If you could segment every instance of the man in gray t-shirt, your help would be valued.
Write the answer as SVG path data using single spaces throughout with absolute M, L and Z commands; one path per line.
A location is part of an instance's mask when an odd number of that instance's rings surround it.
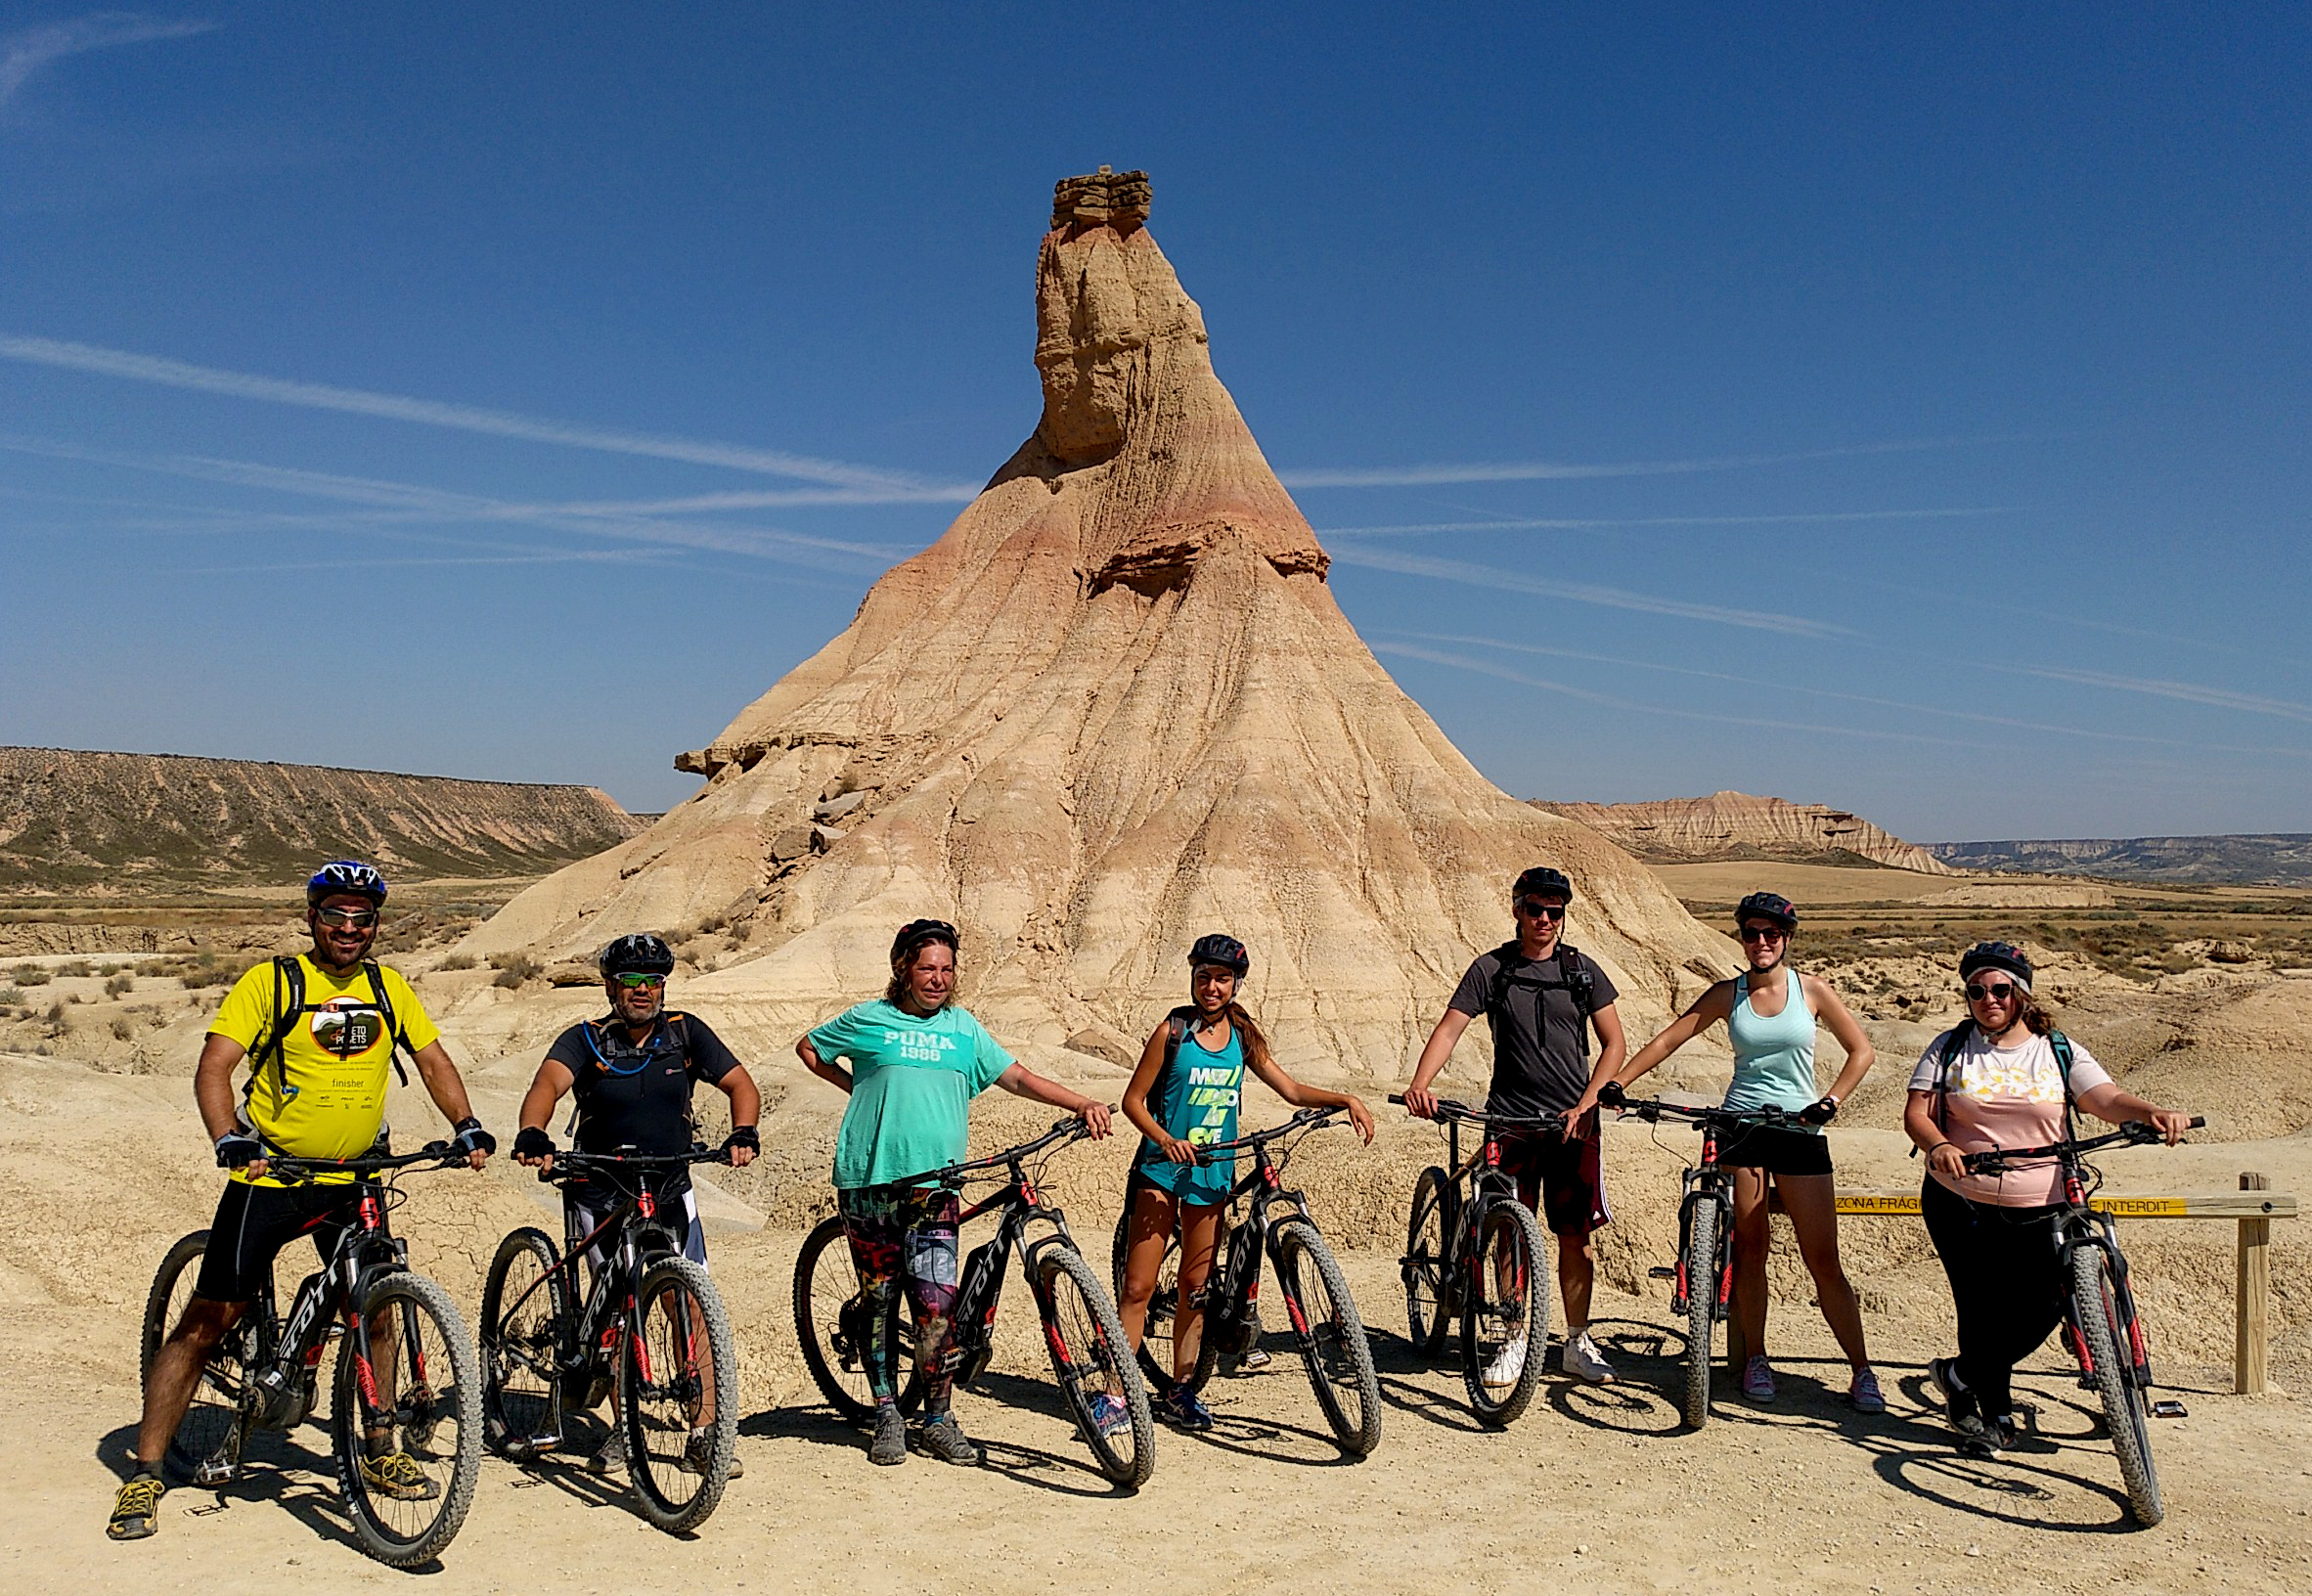
M 1563 922 L 1574 892 L 1569 878 L 1554 868 L 1538 865 L 1519 875 L 1510 892 L 1518 940 L 1481 955 L 1466 972 L 1424 1047 L 1403 1096 L 1409 1114 L 1433 1118 L 1438 1100 L 1431 1086 L 1473 1018 L 1486 1014 L 1493 1034 L 1494 1061 L 1487 1113 L 1529 1118 L 1563 1115 L 1575 1107 L 1591 1082 L 1612 1079 L 1627 1050 L 1615 1003 L 1619 993 L 1603 968 L 1562 941 Z M 1562 1366 L 1581 1379 L 1604 1383 L 1615 1376 L 1587 1332 L 1595 1266 L 1589 1234 L 1611 1220 L 1602 1175 L 1601 1141 L 1594 1112 L 1557 1131 L 1499 1133 L 1501 1167 L 1517 1180 L 1520 1198 L 1542 1217 L 1558 1240 L 1558 1274 L 1569 1332 Z M 1601 1045 L 1595 1066 L 1587 1063 L 1587 1034 L 1594 1027 Z M 1522 1337 L 1512 1348 L 1520 1361 L 1526 1353 Z

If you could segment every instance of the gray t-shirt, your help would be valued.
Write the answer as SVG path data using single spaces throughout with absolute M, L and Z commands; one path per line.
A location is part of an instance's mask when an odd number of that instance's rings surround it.
M 1538 1116 L 1572 1109 L 1588 1084 L 1588 1014 L 1617 1000 L 1618 993 L 1609 976 L 1592 959 L 1560 944 L 1556 953 L 1534 962 L 1510 950 L 1508 977 L 1499 1009 L 1491 1013 L 1495 1058 L 1487 1111 L 1512 1116 Z M 1487 1015 L 1503 964 L 1502 950 L 1496 949 L 1473 961 L 1447 1005 L 1471 1016 Z M 1586 1010 L 1579 1004 L 1573 981 L 1576 970 L 1586 970 L 1590 986 Z

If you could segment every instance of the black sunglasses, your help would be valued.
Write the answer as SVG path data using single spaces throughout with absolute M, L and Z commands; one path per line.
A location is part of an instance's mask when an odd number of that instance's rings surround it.
M 1524 900 L 1517 903 L 1517 908 L 1532 916 L 1562 922 L 1566 914 L 1566 907 L 1562 905 L 1551 905 L 1535 900 Z
M 1964 989 L 1967 998 L 1972 1001 L 1981 1001 L 1987 998 L 2004 1002 L 2010 1000 L 2018 990 L 2012 983 L 1971 984 Z
M 1777 926 L 1760 927 L 1743 926 L 1738 929 L 1739 939 L 1745 943 L 1781 940 L 1786 939 L 1790 934 L 1787 929 Z

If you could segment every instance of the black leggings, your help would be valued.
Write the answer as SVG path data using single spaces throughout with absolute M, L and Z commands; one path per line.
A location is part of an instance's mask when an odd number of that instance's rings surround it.
M 2017 1208 L 1971 1201 L 1929 1175 L 1922 1190 L 1922 1215 L 1949 1280 L 1957 1315 L 1959 1380 L 1986 1415 L 2003 1416 L 2012 1411 L 2012 1369 L 2040 1346 L 2066 1315 L 2066 1284 L 2061 1275 L 2057 1223 L 2061 1206 Z

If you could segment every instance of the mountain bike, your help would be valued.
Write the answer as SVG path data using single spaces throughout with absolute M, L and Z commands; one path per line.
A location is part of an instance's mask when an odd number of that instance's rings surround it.
M 1447 1166 L 1425 1168 L 1415 1185 L 1401 1271 L 1405 1293 L 1410 1340 L 1432 1357 L 1443 1348 L 1452 1320 L 1458 1318 L 1465 1389 L 1477 1417 L 1489 1427 L 1504 1427 L 1524 1413 L 1539 1384 L 1548 1320 L 1549 1289 L 1542 1233 L 1534 1213 L 1518 1200 L 1515 1180 L 1499 1167 L 1502 1133 L 1563 1133 L 1563 1121 L 1555 1116 L 1533 1118 L 1484 1114 L 1454 1100 L 1440 1099 L 1433 1118 L 1445 1126 Z M 1482 1140 L 1464 1161 L 1458 1134 L 1463 1124 L 1483 1129 Z M 1402 1104 L 1402 1094 L 1391 1094 L 1389 1102 Z
M 2131 1290 L 2129 1272 L 2112 1217 L 2094 1210 L 2090 1203 L 2104 1176 L 2084 1160 L 2087 1153 L 2115 1144 L 2150 1145 L 2165 1139 L 2152 1125 L 2132 1121 L 2108 1134 L 2023 1149 L 1997 1149 L 1965 1155 L 1969 1172 L 1996 1175 L 2017 1163 L 2054 1161 L 2061 1167 L 2063 1210 L 2056 1220 L 2062 1279 L 2067 1283 L 2064 1339 L 2078 1363 L 2081 1388 L 2097 1392 L 2134 1519 L 2147 1529 L 2161 1523 L 2164 1511 L 2147 1422 L 2168 1403 L 2153 1403 L 2148 1395 L 2154 1385 L 2146 1336 Z M 2194 1116 L 2189 1126 L 2201 1129 L 2205 1120 Z
M 481 1309 L 484 1424 L 492 1447 L 516 1461 L 527 1461 L 559 1444 L 564 1413 L 591 1408 L 614 1391 L 629 1471 L 645 1517 L 660 1530 L 681 1533 L 707 1520 L 720 1502 L 733 1465 L 738 1419 L 734 1341 L 724 1305 L 706 1268 L 682 1255 L 683 1238 L 669 1222 L 649 1176 L 699 1163 L 728 1162 L 728 1152 L 695 1146 L 684 1154 L 557 1152 L 539 1179 L 562 1186 L 581 1181 L 600 1194 L 588 1207 L 617 1206 L 583 1235 L 575 1214 L 566 1209 L 564 1245 L 559 1251 L 538 1227 L 517 1228 L 501 1242 L 487 1276 Z M 576 1265 L 581 1257 L 591 1262 L 592 1288 L 579 1292 Z
M 1318 1230 L 1302 1193 L 1281 1187 L 1282 1173 L 1300 1136 L 1337 1122 L 1346 1109 L 1303 1109 L 1279 1127 L 1198 1147 L 1199 1161 L 1239 1150 L 1252 1151 L 1254 1167 L 1229 1191 L 1214 1257 L 1221 1261 L 1199 1293 L 1205 1312 L 1197 1359 L 1186 1383 L 1191 1391 L 1203 1391 L 1223 1353 L 1250 1353 L 1261 1333 L 1257 1303 L 1264 1255 L 1274 1267 L 1284 1306 L 1319 1405 L 1342 1449 L 1359 1458 L 1372 1452 L 1380 1436 L 1381 1400 L 1369 1344 L 1343 1271 Z M 1138 1361 L 1147 1379 L 1167 1384 L 1173 1379 L 1173 1329 L 1179 1301 L 1178 1230 L 1169 1240 L 1149 1308 Z M 1114 1288 L 1120 1298 L 1127 1264 L 1131 1204 L 1129 1195 L 1111 1245 Z M 1232 1221 L 1234 1208 L 1250 1198 L 1244 1219 Z M 1273 1204 L 1292 1211 L 1277 1220 L 1268 1217 Z M 1286 1146 L 1273 1158 L 1269 1148 L 1280 1141 Z
M 1687 1427 L 1701 1430 L 1709 1420 L 1715 1325 L 1728 1319 L 1733 1282 L 1733 1172 L 1718 1162 L 1722 1134 L 1752 1126 L 1794 1130 L 1810 1125 L 1794 1113 L 1779 1109 L 1738 1111 L 1628 1097 L 1618 1083 L 1611 1083 L 1599 1092 L 1599 1103 L 1654 1124 L 1666 1119 L 1697 1125 L 1704 1133 L 1700 1161 L 1683 1172 L 1676 1263 L 1649 1270 L 1653 1277 L 1672 1280 L 1670 1313 L 1686 1317 L 1685 1391 L 1680 1412 Z
M 473 1346 L 450 1297 L 438 1284 L 408 1269 L 406 1243 L 389 1234 L 385 1217 L 404 1200 L 393 1174 L 416 1168 L 465 1167 L 466 1155 L 439 1141 L 407 1155 L 369 1155 L 339 1162 L 268 1155 L 267 1175 L 289 1185 L 311 1184 L 327 1174 L 349 1174 L 346 1221 L 325 1264 L 298 1286 L 286 1320 L 278 1315 L 270 1278 L 212 1353 L 170 1448 L 170 1460 L 204 1489 L 239 1479 L 246 1441 L 254 1430 L 292 1431 L 318 1404 L 321 1364 L 330 1339 L 340 1339 L 331 1396 L 333 1457 L 355 1539 L 368 1556 L 404 1569 L 434 1560 L 457 1535 L 471 1502 L 480 1465 L 482 1405 Z M 149 1382 L 155 1357 L 193 1295 L 210 1234 L 204 1228 L 182 1237 L 166 1254 L 149 1291 L 142 1335 L 141 1378 Z M 371 1466 L 399 1456 L 408 1465 Z
M 975 1180 L 998 1177 L 1000 1187 L 960 1214 L 959 1225 L 994 1212 L 1000 1219 L 997 1234 L 968 1254 L 961 1267 L 946 1357 L 958 1385 L 972 1385 L 992 1361 L 994 1324 L 1010 1257 L 1020 1247 L 1055 1381 L 1100 1473 L 1117 1485 L 1136 1488 L 1152 1474 L 1154 1433 L 1146 1387 L 1133 1360 L 1116 1308 L 1072 1237 L 1060 1209 L 1045 1204 L 1038 1188 L 1050 1152 L 1089 1133 L 1072 1117 L 1031 1141 L 985 1158 L 954 1164 L 921 1176 L 918 1183 L 957 1190 Z M 874 1405 L 866 1363 L 869 1313 L 839 1215 L 823 1221 L 805 1240 L 795 1269 L 792 1306 L 806 1364 L 830 1405 L 853 1422 L 871 1419 Z M 893 1371 L 903 1382 L 897 1397 L 903 1410 L 911 1412 L 922 1402 L 923 1381 L 911 1360 Z M 903 1356 L 903 1290 L 892 1291 L 886 1341 Z M 1101 1396 L 1117 1397 L 1122 1412 L 1096 1407 Z M 1030 1224 L 1049 1226 L 1046 1232 L 1028 1238 Z M 1028 1161 L 1046 1154 L 1031 1173 Z

